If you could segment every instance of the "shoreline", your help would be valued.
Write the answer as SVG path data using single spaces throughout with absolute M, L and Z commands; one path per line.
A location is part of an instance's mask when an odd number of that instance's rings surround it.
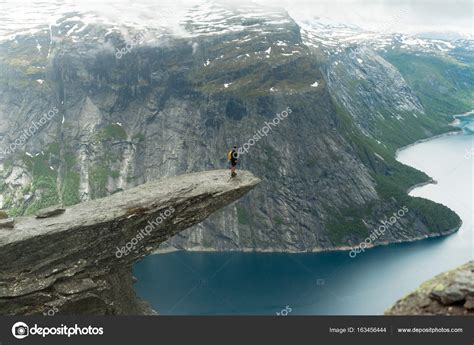
M 406 192 L 408 194 L 414 190 L 415 189 L 420 188 L 427 185 L 432 184 L 438 184 L 438 182 L 432 178 L 430 176 L 430 179 L 428 181 L 415 184 L 408 188 Z
M 453 115 L 454 118 L 461 117 L 467 117 L 471 115 L 474 115 L 474 109 L 471 110 L 466 112 L 465 113 Z
M 464 134 L 464 133 L 463 129 L 452 123 L 458 118 L 456 117 L 467 117 L 473 115 L 474 115 L 474 109 L 462 114 L 460 114 L 452 115 L 453 121 L 453 122 L 447 124 L 451 125 L 454 129 L 450 131 L 432 136 L 427 138 L 421 139 L 418 140 L 412 143 L 402 147 L 398 148 L 395 152 L 395 158 L 397 161 L 398 154 L 402 151 L 411 147 L 415 145 L 433 140 L 443 137 L 454 135 L 460 135 Z
M 217 250 L 212 248 L 196 247 L 189 249 L 180 249 L 174 248 L 158 249 L 152 252 L 151 255 L 155 255 L 168 254 L 174 252 L 212 253 L 249 253 L 268 254 L 277 253 L 298 254 L 302 254 L 342 252 L 350 252 L 355 247 L 345 246 L 338 246 L 340 247 L 328 248 L 315 248 L 309 251 L 282 250 L 270 249 L 241 248 L 234 250 Z M 432 234 L 428 234 L 407 239 L 392 241 L 385 241 L 375 244 L 371 244 L 367 245 L 366 249 L 371 249 L 377 247 L 381 247 L 396 244 L 410 243 L 427 239 L 441 237 L 451 235 L 457 232 L 463 225 L 462 219 L 461 221 L 457 226 L 442 232 Z
M 459 129 L 458 130 L 454 130 L 443 133 L 430 137 L 422 139 L 420 139 L 412 143 L 402 147 L 398 148 L 395 152 L 395 158 L 398 162 L 397 158 L 400 152 L 418 144 L 420 144 L 426 142 L 444 137 L 459 135 L 465 134 L 464 133 L 464 131 L 458 127 L 455 127 Z
M 164 254 L 181 251 L 190 252 L 213 253 L 234 253 L 238 252 L 243 253 L 288 253 L 293 254 L 316 253 L 332 252 L 351 251 L 355 247 L 345 246 L 341 246 L 330 248 L 314 248 L 311 250 L 300 251 L 296 250 L 282 250 L 270 249 L 248 248 L 241 248 L 234 250 L 219 250 L 211 248 L 201 247 L 197 246 L 189 249 L 181 249 L 170 247 L 156 250 L 152 252 L 152 255 Z M 463 223 L 462 218 L 460 223 L 455 227 L 439 233 L 413 237 L 409 239 L 392 241 L 386 241 L 375 244 L 371 244 L 366 247 L 367 249 L 394 244 L 409 243 L 426 239 L 451 235 L 457 232 L 461 227 Z M 400 152 L 415 145 L 444 137 L 456 135 L 463 135 L 464 131 L 458 127 L 454 127 L 458 129 L 419 140 L 405 146 L 398 148 L 395 152 L 395 158 L 398 162 L 398 156 Z M 409 187 L 406 192 L 408 194 L 418 188 L 431 184 L 437 184 L 438 182 L 429 176 L 429 180 L 415 184 Z M 453 115 L 453 119 L 463 116 L 470 116 L 474 114 L 474 110 L 472 110 L 463 114 Z M 451 211 L 457 214 L 455 211 L 450 208 Z

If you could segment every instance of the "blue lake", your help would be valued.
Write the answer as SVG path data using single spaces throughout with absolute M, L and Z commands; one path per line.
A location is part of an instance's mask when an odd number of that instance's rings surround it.
M 179 252 L 149 256 L 134 266 L 134 274 L 138 279 L 134 289 L 140 297 L 146 300 L 162 315 L 274 315 L 278 313 L 324 315 L 348 315 L 381 314 L 398 299 L 415 288 L 425 280 L 441 272 L 473 259 L 473 168 L 474 162 L 472 133 L 442 137 L 414 145 L 400 152 L 397 160 L 425 172 L 436 180 L 438 184 L 425 185 L 412 191 L 411 195 L 424 197 L 446 205 L 455 211 L 463 219 L 463 225 L 457 233 L 446 237 L 373 248 L 353 258 L 345 252 L 296 254 L 276 253 L 213 253 Z

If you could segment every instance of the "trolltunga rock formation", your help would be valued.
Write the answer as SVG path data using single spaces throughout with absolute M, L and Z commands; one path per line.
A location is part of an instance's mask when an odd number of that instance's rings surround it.
M 202 221 L 215 211 L 238 199 L 257 185 L 261 181 L 248 172 L 240 171 L 238 178 L 230 180 L 226 170 L 215 170 L 168 178 L 149 183 L 103 198 L 72 206 L 63 213 L 44 218 L 26 217 L 16 218 L 14 228 L 0 228 L 0 260 L 2 267 L 0 274 L 0 314 L 41 314 L 53 308 L 60 314 L 148 314 L 153 312 L 145 302 L 139 300 L 133 291 L 131 269 L 132 265 L 153 251 L 160 244 L 179 232 Z M 125 254 L 116 249 L 124 247 L 133 240 L 135 247 Z M 149 230 L 154 221 L 153 230 Z

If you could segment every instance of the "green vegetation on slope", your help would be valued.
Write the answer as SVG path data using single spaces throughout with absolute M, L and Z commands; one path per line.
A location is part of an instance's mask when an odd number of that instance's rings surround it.
M 432 233 L 437 233 L 454 228 L 460 224 L 461 218 L 446 206 L 421 198 L 415 198 L 408 195 L 407 190 L 413 185 L 428 181 L 429 177 L 425 173 L 400 163 L 394 158 L 393 151 L 377 143 L 372 139 L 363 135 L 355 128 L 348 115 L 341 107 L 336 106 L 337 112 L 342 124 L 342 129 L 349 141 L 352 148 L 367 168 L 376 182 L 376 189 L 382 203 L 390 206 L 390 213 L 407 206 L 412 214 L 416 215 Z M 348 208 L 335 212 L 330 211 L 330 219 L 327 225 L 330 237 L 335 245 L 347 245 L 350 237 L 365 238 L 368 234 L 368 230 L 362 220 L 378 220 L 381 204 L 373 202 L 359 208 Z M 415 227 L 412 223 L 409 227 Z
M 108 125 L 97 134 L 97 138 L 100 140 L 115 139 L 120 139 L 124 140 L 127 139 L 127 134 L 124 128 L 118 124 L 112 124 Z
M 89 170 L 89 181 L 91 194 L 91 198 L 94 199 L 102 197 L 107 194 L 106 185 L 107 185 L 108 177 L 110 174 L 109 168 L 103 165 L 99 165 L 94 167 Z
M 68 206 L 76 204 L 80 202 L 79 191 L 80 181 L 80 177 L 79 173 L 75 169 L 76 161 L 75 157 L 73 153 L 65 149 L 63 159 L 65 163 L 65 173 L 62 181 L 61 188 L 61 194 L 62 202 L 64 206 Z M 57 152 L 59 156 L 59 147 Z M 55 144 L 53 147 L 56 148 Z
M 420 99 L 424 107 L 429 114 L 448 116 L 474 109 L 474 99 L 473 95 L 474 79 L 474 67 L 472 63 L 457 60 L 453 57 L 447 57 L 397 52 L 388 52 L 384 57 L 398 69 L 404 78 Z
M 57 172 L 49 167 L 49 153 L 41 154 L 34 157 L 29 157 L 25 155 L 24 159 L 27 161 L 27 165 L 31 166 L 33 178 L 31 189 L 35 196 L 34 202 L 28 206 L 24 212 L 27 215 L 35 213 L 37 210 L 58 204 L 60 201 L 56 184 L 57 180 Z M 21 209 L 16 211 L 23 214 L 23 209 Z M 24 203 L 21 208 L 25 207 Z

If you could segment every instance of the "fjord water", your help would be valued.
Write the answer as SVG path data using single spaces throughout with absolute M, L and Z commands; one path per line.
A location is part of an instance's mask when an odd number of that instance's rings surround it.
M 134 288 L 138 295 L 149 302 L 161 315 L 181 315 L 246 314 L 273 315 L 277 313 L 293 315 L 302 314 L 325 315 L 381 314 L 398 299 L 415 288 L 425 280 L 437 274 L 473 259 L 473 142 L 474 134 L 444 136 L 411 146 L 399 152 L 398 160 L 425 172 L 439 183 L 415 188 L 410 194 L 430 199 L 448 206 L 462 218 L 463 224 L 459 231 L 446 237 L 373 248 L 351 259 L 347 252 L 295 254 L 277 253 L 215 253 L 177 252 L 149 256 L 134 267 L 134 275 L 139 279 Z

